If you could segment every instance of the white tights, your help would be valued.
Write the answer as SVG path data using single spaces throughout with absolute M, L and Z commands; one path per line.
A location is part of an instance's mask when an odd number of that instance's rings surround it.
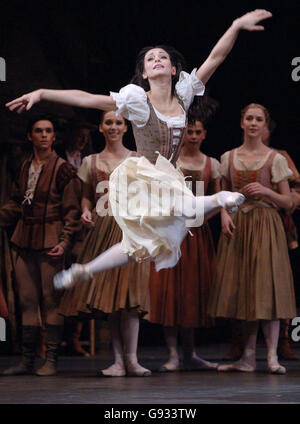
M 177 206 L 182 208 L 184 216 L 188 219 L 192 219 L 196 218 L 195 209 L 201 208 L 204 208 L 204 217 L 218 211 L 221 207 L 225 207 L 227 205 L 234 206 L 236 197 L 240 194 L 224 191 L 222 191 L 210 196 L 193 197 L 195 201 L 194 205 L 187 205 Z M 94 275 L 98 273 L 115 267 L 119 267 L 127 264 L 134 259 L 127 254 L 122 252 L 120 243 L 118 243 L 97 257 L 86 265 L 90 274 Z
M 151 371 L 143 367 L 138 363 L 137 356 L 137 351 L 139 328 L 139 314 L 135 311 L 129 311 L 123 310 L 109 315 L 109 325 L 111 333 L 114 358 L 114 364 L 108 368 L 101 371 L 102 375 L 114 377 L 128 375 L 141 376 L 147 376 L 151 375 Z
M 117 267 L 120 267 L 127 264 L 134 259 L 126 253 L 122 252 L 120 243 L 118 243 L 100 255 L 90 262 L 84 265 L 74 264 L 69 270 L 58 273 L 54 278 L 54 285 L 56 289 L 65 289 L 77 283 L 77 281 L 83 281 L 88 280 L 96 274 L 103 271 Z M 177 205 L 175 205 L 176 212 L 181 212 L 186 219 L 192 219 L 197 220 L 197 215 L 200 209 L 200 215 L 205 217 L 217 211 L 222 207 L 229 209 L 236 209 L 244 200 L 244 196 L 239 193 L 234 193 L 226 191 L 222 191 L 210 196 L 205 196 L 193 197 L 191 202 L 186 201 L 182 203 L 182 199 L 178 200 L 176 198 Z M 202 221 L 197 224 L 201 225 Z
M 262 329 L 267 347 L 267 356 L 268 368 L 271 373 L 282 374 L 286 372 L 285 368 L 279 364 L 277 354 L 277 349 L 279 336 L 280 320 L 262 320 L 258 321 L 246 323 L 247 333 L 246 342 L 243 354 L 240 360 L 228 365 L 221 365 L 218 369 L 221 371 L 229 371 L 233 370 L 244 371 L 254 371 L 256 366 L 256 351 L 257 335 L 259 326 L 259 322 L 261 323 Z
M 212 363 L 204 360 L 197 355 L 195 350 L 194 339 L 194 328 L 180 328 L 180 335 L 183 352 L 183 368 L 187 370 L 191 369 L 196 370 L 216 369 L 218 365 L 217 363 Z M 164 372 L 169 371 L 175 371 L 179 370 L 179 357 L 177 341 L 178 337 L 178 327 L 164 327 L 164 331 L 165 337 L 169 352 L 169 357 L 167 362 L 160 367 L 160 371 Z

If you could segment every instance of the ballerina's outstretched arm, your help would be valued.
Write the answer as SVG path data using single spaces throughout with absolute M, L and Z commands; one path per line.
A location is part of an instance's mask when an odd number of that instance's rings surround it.
M 39 89 L 22 96 L 7 103 L 6 105 L 11 111 L 15 111 L 21 113 L 25 110 L 29 110 L 35 104 L 43 100 L 54 102 L 76 107 L 100 109 L 106 111 L 113 110 L 117 110 L 115 101 L 111 96 L 94 94 L 79 90 L 65 90 L 43 89 Z M 229 28 L 217 43 L 206 60 L 196 72 L 197 77 L 205 84 L 230 52 L 235 42 L 240 30 L 257 31 L 265 30 L 263 26 L 257 25 L 260 21 L 272 17 L 271 12 L 262 9 L 258 9 L 250 12 L 235 20 Z
M 257 9 L 257 10 L 250 12 L 235 20 L 230 27 L 219 40 L 205 61 L 196 72 L 197 76 L 205 85 L 215 71 L 228 55 L 234 45 L 240 30 L 257 31 L 263 31 L 264 27 L 261 25 L 256 25 L 263 20 L 272 17 L 272 13 L 263 9 Z
M 117 109 L 115 100 L 110 96 L 98 94 L 93 94 L 79 90 L 66 90 L 44 89 L 38 89 L 13 100 L 5 105 L 12 111 L 16 111 L 17 113 L 21 113 L 25 110 L 28 111 L 35 104 L 43 100 L 77 107 L 98 109 L 105 111 L 115 110 Z

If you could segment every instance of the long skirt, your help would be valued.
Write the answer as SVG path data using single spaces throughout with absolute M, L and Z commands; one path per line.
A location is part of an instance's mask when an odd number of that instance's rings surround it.
M 255 208 L 246 213 L 240 210 L 234 215 L 233 220 L 236 227 L 233 239 L 228 239 L 222 233 L 218 245 L 216 271 L 211 291 L 208 310 L 209 314 L 213 317 L 235 318 L 239 320 L 254 321 L 259 319 L 270 320 L 292 318 L 296 316 L 296 310 L 292 271 L 289 258 L 286 237 L 281 219 L 275 208 Z
M 213 239 L 209 226 L 206 222 L 202 227 L 191 230 L 192 236 L 188 233 L 181 246 L 182 255 L 177 265 L 173 268 L 163 269 L 157 273 L 152 266 L 150 274 L 150 321 L 165 326 L 176 326 L 189 328 L 206 327 L 213 325 L 213 321 L 207 314 L 207 307 L 210 289 L 212 282 L 215 265 L 215 252 Z

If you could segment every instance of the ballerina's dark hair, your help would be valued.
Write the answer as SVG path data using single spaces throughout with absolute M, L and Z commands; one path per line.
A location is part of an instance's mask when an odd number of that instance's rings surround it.
M 186 68 L 186 62 L 182 54 L 175 49 L 171 46 L 167 45 L 159 45 L 152 47 L 153 46 L 144 47 L 138 54 L 136 61 L 135 73 L 133 77 L 130 82 L 131 83 L 141 86 L 145 91 L 149 91 L 150 87 L 149 83 L 147 79 L 145 80 L 142 75 L 144 71 L 144 61 L 146 53 L 150 50 L 155 48 L 159 48 L 165 50 L 168 54 L 170 58 L 172 65 L 176 67 L 176 74 L 172 78 L 172 95 L 175 91 L 175 86 L 179 79 L 180 72 Z
M 214 99 L 209 96 L 206 92 L 203 96 L 195 96 L 194 100 L 188 111 L 188 124 L 191 125 L 195 124 L 195 121 L 201 121 L 205 130 L 209 123 L 215 114 L 220 104 Z

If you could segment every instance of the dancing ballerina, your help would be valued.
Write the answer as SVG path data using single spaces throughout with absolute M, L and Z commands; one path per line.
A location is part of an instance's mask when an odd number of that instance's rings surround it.
M 113 110 L 131 121 L 137 147 L 137 157 L 129 157 L 116 168 L 110 177 L 109 188 L 109 199 L 112 212 L 123 233 L 122 242 L 116 244 L 87 264 L 73 264 L 71 268 L 56 275 L 53 283 L 57 289 L 67 288 L 80 281 L 87 281 L 97 273 L 111 268 L 123 266 L 131 260 L 141 261 L 147 258 L 154 261 L 156 270 L 175 266 L 180 257 L 180 245 L 188 231 L 187 227 L 193 219 L 200 226 L 206 215 L 224 208 L 229 211 L 235 211 L 245 201 L 242 194 L 223 191 L 210 196 L 195 196 L 186 186 L 183 174 L 173 166 L 176 162 L 183 142 L 186 124 L 186 112 L 192 102 L 195 95 L 203 95 L 207 82 L 232 49 L 240 30 L 260 31 L 265 28 L 259 22 L 273 15 L 269 12 L 260 8 L 236 19 L 217 43 L 204 63 L 190 74 L 182 71 L 184 60 L 181 54 L 169 46 L 145 47 L 138 55 L 135 74 L 132 83 L 122 88 L 119 93 L 110 93 L 110 95 L 96 95 L 77 90 L 58 90 L 40 89 L 24 95 L 8 103 L 9 109 L 20 113 L 31 108 L 36 103 L 45 100 L 72 106 L 98 109 L 106 111 Z M 137 208 L 137 195 L 132 188 L 143 187 L 139 194 L 138 203 L 144 207 L 150 200 L 151 206 L 150 213 L 143 208 Z M 162 187 L 173 194 L 166 200 L 162 194 Z

